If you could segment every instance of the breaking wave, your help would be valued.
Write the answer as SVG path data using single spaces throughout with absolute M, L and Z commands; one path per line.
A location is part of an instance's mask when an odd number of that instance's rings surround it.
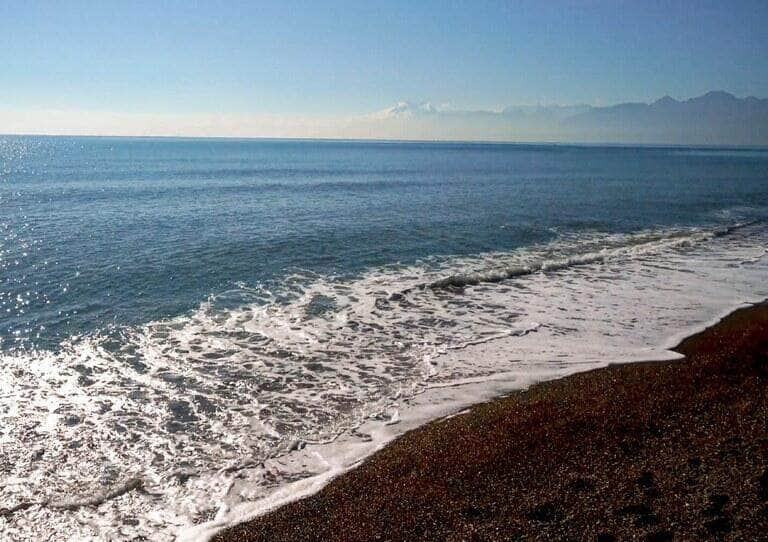
M 716 237 L 723 236 L 757 223 L 757 221 L 751 221 L 708 231 L 673 231 L 664 233 L 648 232 L 621 237 L 618 241 L 610 242 L 598 251 L 588 252 L 550 259 L 545 259 L 518 266 L 509 266 L 450 276 L 425 285 L 431 289 L 460 288 L 486 283 L 495 283 L 539 272 L 553 272 L 576 266 L 605 262 L 612 259 L 637 257 L 646 254 L 652 254 L 661 250 L 694 245 Z
M 431 259 L 417 265 L 384 267 L 353 277 L 332 277 L 303 272 L 292 273 L 276 288 L 245 284 L 207 299 L 192 313 L 135 327 L 115 327 L 90 335 L 71 337 L 55 349 L 3 353 L 0 392 L 5 398 L 2 460 L 12 469 L 10 481 L 0 488 L 0 520 L 9 534 L 43 535 L 54 527 L 75 537 L 174 539 L 179 528 L 213 519 L 226 508 L 256 500 L 287 483 L 323 472 L 327 465 L 282 461 L 310 444 L 331 443 L 343 433 L 362 440 L 371 437 L 354 432 L 371 419 L 395 425 L 410 399 L 427 390 L 496 378 L 519 366 L 534 377 L 601 363 L 669 356 L 664 347 L 670 331 L 694 328 L 726 308 L 755 296 L 766 295 L 766 229 L 758 222 L 721 229 L 679 229 L 628 234 L 559 234 L 554 242 L 509 252 Z M 22 519 L 34 513 L 35 526 Z

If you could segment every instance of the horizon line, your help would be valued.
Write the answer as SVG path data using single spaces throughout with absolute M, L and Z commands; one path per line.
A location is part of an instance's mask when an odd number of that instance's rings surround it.
M 673 143 L 656 142 L 652 143 L 630 142 L 613 142 L 607 141 L 597 142 L 530 140 L 497 140 L 465 139 L 424 139 L 368 138 L 301 137 L 261 136 L 227 136 L 147 135 L 78 134 L 4 133 L 0 133 L 0 138 L 11 137 L 72 138 L 103 139 L 138 139 L 151 140 L 155 139 L 178 140 L 215 140 L 248 141 L 324 142 L 373 143 L 415 143 L 491 145 L 500 145 L 584 147 L 619 147 L 668 148 L 700 148 L 768 150 L 768 144 L 759 144 L 741 145 L 737 144 Z

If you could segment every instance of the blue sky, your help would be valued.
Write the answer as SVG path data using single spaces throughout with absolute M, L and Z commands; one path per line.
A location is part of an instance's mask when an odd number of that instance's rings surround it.
M 498 109 L 507 105 L 545 103 L 602 105 L 625 101 L 649 101 L 667 93 L 682 99 L 722 88 L 738 95 L 768 96 L 768 2 L 551 1 L 461 2 L 439 1 L 190 2 L 4 1 L 0 5 L 0 109 L 16 111 L 47 109 L 164 114 L 238 114 L 343 115 L 376 111 L 402 100 L 448 103 L 459 109 Z

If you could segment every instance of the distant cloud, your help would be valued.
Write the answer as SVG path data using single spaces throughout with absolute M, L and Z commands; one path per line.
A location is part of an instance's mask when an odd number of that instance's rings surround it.
M 468 111 L 430 103 L 399 102 L 392 107 L 364 114 L 343 116 L 315 116 L 248 114 L 243 115 L 126 113 L 93 111 L 32 110 L 28 111 L 0 110 L 0 133 L 95 135 L 277 137 L 521 141 L 716 144 L 768 145 L 768 100 L 751 97 L 741 99 L 717 90 L 682 102 L 666 96 L 652 103 L 627 103 L 609 107 L 575 106 L 512 106 L 499 111 Z

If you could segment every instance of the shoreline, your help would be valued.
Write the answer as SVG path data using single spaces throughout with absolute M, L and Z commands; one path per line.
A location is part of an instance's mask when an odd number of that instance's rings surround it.
M 468 539 L 493 540 L 513 538 L 536 539 L 585 538 L 611 540 L 644 535 L 655 541 L 691 537 L 743 536 L 768 530 L 768 489 L 759 484 L 768 483 L 768 402 L 767 398 L 768 304 L 762 303 L 734 310 L 717 323 L 683 340 L 673 350 L 685 359 L 614 364 L 533 385 L 486 402 L 477 402 L 468 410 L 434 420 L 402 434 L 356 466 L 332 478 L 322 489 L 216 534 L 215 541 L 273 540 Z M 682 453 L 695 443 L 723 444 L 717 439 L 730 431 L 730 457 L 741 457 L 741 467 L 690 454 L 681 465 L 672 465 L 671 449 Z M 742 472 L 742 492 L 732 486 L 738 479 L 714 475 L 722 471 Z M 708 488 L 696 487 L 693 471 L 706 478 Z M 702 396 L 717 408 L 712 413 L 701 407 Z M 649 454 L 651 442 L 664 441 L 657 454 Z M 745 384 L 752 395 L 734 398 Z M 748 487 L 750 483 L 757 488 L 750 501 Z M 681 497 L 687 491 L 695 493 L 687 500 Z M 685 427 L 696 436 L 684 435 Z

